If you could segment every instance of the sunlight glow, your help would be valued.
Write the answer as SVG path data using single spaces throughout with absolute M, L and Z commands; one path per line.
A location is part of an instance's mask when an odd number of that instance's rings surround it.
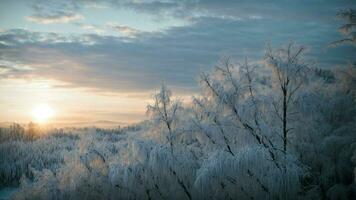
M 42 105 L 39 105 L 33 109 L 32 114 L 33 117 L 36 122 L 41 123 L 47 122 L 49 119 L 53 117 L 55 113 L 54 111 L 49 105 L 45 104 L 40 104 Z

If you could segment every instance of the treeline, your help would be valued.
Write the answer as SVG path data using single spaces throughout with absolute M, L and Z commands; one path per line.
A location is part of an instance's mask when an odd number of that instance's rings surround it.
M 31 122 L 26 126 L 25 126 L 15 123 L 10 124 L 8 127 L 0 127 L 0 143 L 9 140 L 33 140 L 39 137 L 42 132 L 43 134 L 43 131 L 38 124 Z

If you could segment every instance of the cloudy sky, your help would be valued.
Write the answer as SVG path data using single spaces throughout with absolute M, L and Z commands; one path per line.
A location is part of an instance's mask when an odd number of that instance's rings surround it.
M 344 64 L 356 56 L 354 47 L 347 46 L 328 48 L 329 44 L 342 36 L 336 30 L 343 23 L 334 17 L 338 10 L 348 8 L 355 8 L 356 2 L 352 0 L 227 0 L 108 0 L 104 1 L 82 0 L 0 0 L 0 121 L 28 122 L 31 118 L 31 111 L 36 105 L 45 104 L 49 105 L 56 111 L 55 120 L 59 122 L 70 122 L 104 120 L 118 121 L 128 123 L 144 119 L 145 107 L 152 93 L 164 81 L 175 93 L 189 100 L 189 96 L 198 91 L 197 76 L 201 71 L 210 70 L 223 56 L 230 56 L 235 59 L 247 57 L 251 60 L 257 60 L 262 58 L 266 43 L 276 47 L 291 41 L 308 46 L 308 56 L 316 62 L 319 67 L 329 68 Z

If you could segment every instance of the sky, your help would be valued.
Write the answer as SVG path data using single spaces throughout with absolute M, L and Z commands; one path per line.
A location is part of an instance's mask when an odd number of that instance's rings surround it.
M 153 94 L 164 81 L 174 94 L 186 100 L 199 91 L 198 76 L 201 72 L 211 70 L 220 59 L 227 56 L 237 60 L 246 58 L 257 61 L 262 58 L 267 44 L 276 47 L 292 42 L 306 46 L 308 50 L 307 57 L 315 61 L 317 67 L 328 68 L 345 65 L 356 56 L 354 47 L 345 45 L 333 48 L 327 47 L 330 43 L 343 37 L 336 29 L 344 22 L 336 19 L 336 14 L 340 9 L 356 8 L 356 1 L 350 0 L 232 0 L 120 0 L 100 0 L 0 0 L 0 121 L 25 123 L 34 119 L 30 111 L 41 105 L 49 105 L 55 112 L 52 122 L 85 122 L 107 120 L 124 123 L 132 123 L 145 119 L 145 109 Z

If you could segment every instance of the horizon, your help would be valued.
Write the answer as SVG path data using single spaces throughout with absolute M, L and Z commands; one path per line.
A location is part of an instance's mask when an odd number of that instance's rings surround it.
M 175 96 L 179 96 L 188 101 L 199 91 L 198 78 L 200 72 L 212 69 L 223 57 L 228 56 L 235 60 L 247 57 L 249 61 L 257 63 L 262 59 L 266 43 L 275 47 L 285 44 L 289 41 L 304 45 L 309 49 L 308 58 L 315 61 L 317 67 L 328 69 L 344 65 L 356 55 L 353 49 L 347 45 L 329 48 L 330 43 L 341 38 L 337 28 L 343 22 L 336 19 L 335 14 L 340 10 L 355 6 L 354 2 L 348 0 L 336 1 L 282 1 L 277 4 L 269 1 L 251 2 L 242 2 L 186 1 L 182 2 L 168 1 L 89 1 L 82 0 L 50 1 L 35 0 L 27 1 L 14 1 L 6 0 L 0 2 L 0 110 L 0 121 L 12 121 L 23 123 L 39 119 L 38 114 L 32 114 L 39 107 L 47 106 L 52 115 L 46 117 L 53 123 L 68 123 L 80 121 L 90 121 L 107 120 L 130 124 L 146 119 L 145 112 L 152 95 L 160 86 L 163 81 L 171 88 Z

